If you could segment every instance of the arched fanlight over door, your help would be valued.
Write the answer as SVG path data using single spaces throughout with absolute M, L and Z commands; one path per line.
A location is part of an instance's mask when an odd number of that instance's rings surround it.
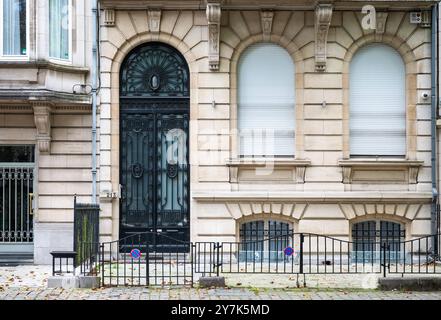
M 176 49 L 164 44 L 154 42 L 147 45 L 138 47 L 129 54 L 124 61 L 121 73 L 120 93 L 121 97 L 168 97 L 172 96 L 179 97 L 189 97 L 189 72 L 187 64 L 184 58 Z

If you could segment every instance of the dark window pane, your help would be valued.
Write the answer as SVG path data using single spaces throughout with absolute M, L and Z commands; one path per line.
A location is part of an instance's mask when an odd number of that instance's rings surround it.
M 265 222 L 261 220 L 259 221 L 254 221 L 241 224 L 239 232 L 242 250 L 249 251 L 251 252 L 250 258 L 253 258 L 253 253 L 264 253 L 265 260 L 271 257 L 272 260 L 279 259 L 278 256 L 283 256 L 283 250 L 290 245 L 291 235 L 293 231 L 288 223 L 271 220 Z
M 21 55 L 26 55 L 27 53 L 26 42 L 27 38 L 26 33 L 26 23 L 27 25 L 26 16 L 26 0 L 20 0 L 19 6 L 20 14 L 19 12 L 20 18 L 20 49 Z
M 21 163 L 33 163 L 35 160 L 35 150 L 34 146 L 0 146 L 0 163 L 12 163 L 16 162 Z
M 404 241 L 405 237 L 404 230 L 401 230 L 401 225 L 398 223 L 387 221 L 381 221 L 380 226 L 380 243 L 387 243 L 390 247 L 390 251 L 400 251 L 400 241 Z
M 354 243 L 354 251 L 374 251 L 374 248 L 376 240 L 376 221 L 366 221 L 354 224 L 352 231 L 352 236 Z

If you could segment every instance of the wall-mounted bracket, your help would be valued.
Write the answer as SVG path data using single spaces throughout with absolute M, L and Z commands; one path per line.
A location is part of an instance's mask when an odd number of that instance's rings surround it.
M 327 41 L 328 33 L 331 22 L 333 10 L 332 4 L 318 4 L 315 11 L 315 65 L 316 71 L 322 72 L 326 70 L 327 50 Z
M 221 7 L 220 3 L 216 2 L 208 2 L 206 12 L 208 23 L 208 52 L 209 68 L 211 71 L 215 71 L 219 70 L 220 58 L 220 29 L 221 11 Z
M 37 133 L 36 137 L 37 143 L 40 153 L 50 153 L 51 131 L 51 106 L 46 103 L 42 102 L 37 102 L 33 103 L 34 119 L 35 124 L 37 129 Z

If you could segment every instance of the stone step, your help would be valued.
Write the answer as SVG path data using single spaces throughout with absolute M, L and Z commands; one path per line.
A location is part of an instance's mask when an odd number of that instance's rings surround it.
M 14 253 L 8 252 L 10 253 L 0 253 L 0 266 L 11 266 L 26 265 L 30 265 L 34 264 L 33 255 L 32 253 L 26 253 L 20 252 Z

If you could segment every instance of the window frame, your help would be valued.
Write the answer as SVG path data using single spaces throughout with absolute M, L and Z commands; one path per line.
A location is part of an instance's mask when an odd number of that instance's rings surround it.
M 381 260 L 383 253 L 382 246 L 386 239 L 393 248 L 388 250 L 388 255 L 387 259 L 391 259 L 393 260 L 405 253 L 406 250 L 405 245 L 406 245 L 407 227 L 406 223 L 385 217 L 369 217 L 364 219 L 355 221 L 351 223 L 350 236 L 351 251 L 353 256 L 351 261 L 354 261 L 354 256 L 356 261 L 359 263 L 377 261 Z M 363 234 L 359 235 L 360 242 L 354 237 L 355 227 L 357 224 L 370 223 L 375 222 L 374 236 L 372 238 L 370 234 L 372 230 L 367 229 L 368 236 L 364 236 Z M 399 236 L 385 237 L 383 236 L 384 232 L 388 230 L 383 231 L 382 226 L 383 223 L 391 223 L 399 225 Z
M 239 248 L 242 248 L 241 252 L 259 252 L 264 254 L 263 259 L 265 261 L 265 254 L 268 254 L 268 257 L 276 256 L 283 251 L 273 250 L 275 244 L 276 248 L 280 247 L 278 241 L 282 241 L 281 246 L 293 246 L 293 238 L 295 234 L 295 223 L 289 220 L 273 216 L 271 217 L 254 217 L 251 219 L 245 219 L 238 222 L 237 237 Z M 243 226 L 252 223 L 258 224 L 259 223 L 263 223 L 263 230 L 257 228 L 253 230 L 257 233 L 247 237 L 243 235 Z M 274 229 L 275 234 L 271 234 L 270 231 L 271 222 L 272 222 L 288 225 L 287 234 L 279 234 L 278 231 L 284 231 L 284 228 Z M 260 236 L 259 231 L 263 231 L 263 236 L 261 239 Z M 269 258 L 275 261 L 281 258 L 274 258 Z M 253 239 L 246 239 L 250 237 Z
M 69 58 L 65 59 L 60 58 L 56 57 L 52 57 L 50 53 L 51 40 L 50 31 L 50 23 L 49 21 L 48 28 L 48 55 L 49 61 L 54 63 L 67 65 L 71 65 L 73 60 L 73 51 L 72 53 L 73 47 L 73 20 L 72 22 L 73 16 L 73 4 L 72 0 L 68 0 L 68 11 L 69 9 L 68 16 L 68 50 Z M 48 0 L 48 19 L 50 16 L 50 1 L 52 0 Z
M 409 143 L 408 132 L 409 128 L 408 117 L 408 98 L 407 93 L 408 89 L 407 70 L 407 66 L 402 54 L 398 49 L 388 43 L 382 42 L 369 42 L 358 48 L 354 53 L 348 63 L 348 76 L 347 80 L 349 85 L 347 95 L 347 106 L 348 118 L 347 125 L 348 139 L 347 143 L 349 159 L 400 159 L 398 160 L 408 159 L 409 153 Z M 404 154 L 390 154 L 390 155 L 378 153 L 374 154 L 356 154 L 352 153 L 352 146 L 351 121 L 352 121 L 351 110 L 353 103 L 350 99 L 352 89 L 351 84 L 352 71 L 351 70 L 353 61 L 359 52 L 369 46 L 373 47 L 380 46 L 388 47 L 397 53 L 401 60 L 403 66 L 404 76 L 403 82 L 404 86 L 404 106 L 403 104 L 404 112 L 404 123 L 405 127 L 404 144 Z
M 0 24 L 0 61 L 28 61 L 30 58 L 30 52 L 29 54 L 30 48 L 30 0 L 26 0 L 26 55 L 4 55 L 3 34 L 3 23 Z M 4 16 L 3 15 L 4 0 L 0 0 L 0 17 Z
M 241 51 L 237 61 L 235 78 L 236 86 L 235 91 L 236 123 L 235 127 L 237 131 L 236 138 L 236 149 L 235 152 L 238 159 L 252 159 L 256 158 L 265 159 L 293 159 L 298 156 L 297 143 L 298 136 L 297 131 L 298 127 L 297 122 L 297 97 L 298 93 L 297 82 L 297 63 L 287 48 L 278 42 L 268 41 L 258 41 L 250 44 Z M 293 154 L 279 154 L 275 152 L 272 154 L 258 154 L 254 151 L 250 154 L 245 153 L 243 149 L 244 131 L 240 126 L 239 113 L 240 115 L 241 104 L 239 100 L 240 90 L 241 90 L 239 81 L 240 77 L 240 69 L 241 61 L 248 52 L 250 50 L 255 46 L 259 46 L 266 45 L 277 47 L 285 52 L 289 56 L 294 72 L 292 76 L 293 80 L 293 86 L 292 91 L 294 98 L 293 104 L 294 120 L 293 118 L 294 123 L 293 132 L 294 136 L 292 140 Z M 244 129 L 249 132 L 252 132 L 253 140 L 256 133 L 255 129 L 250 130 L 248 129 Z M 266 144 L 266 134 L 264 135 L 264 144 Z M 262 134 L 262 131 L 257 131 L 257 134 Z

